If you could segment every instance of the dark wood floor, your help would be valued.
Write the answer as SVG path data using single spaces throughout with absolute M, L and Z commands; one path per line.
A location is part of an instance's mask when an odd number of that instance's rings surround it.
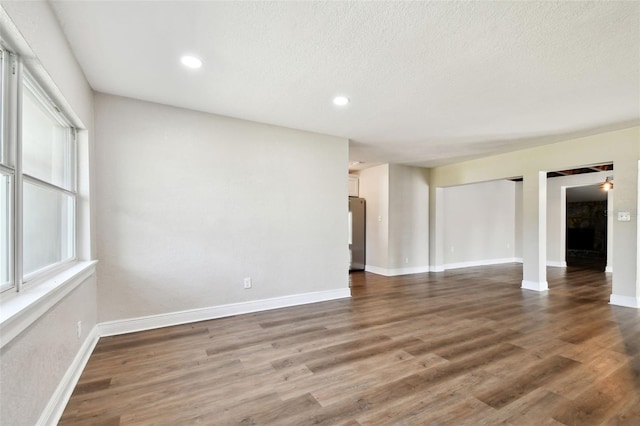
M 352 298 L 100 339 L 61 419 L 61 424 L 209 425 L 254 424 L 297 425 L 321 424 L 326 425 L 499 425 L 640 425 L 640 316 L 637 310 L 609 305 L 610 280 L 605 273 L 583 268 L 549 268 L 549 293 L 520 290 L 522 265 L 512 264 L 388 278 L 366 273 L 352 273 Z

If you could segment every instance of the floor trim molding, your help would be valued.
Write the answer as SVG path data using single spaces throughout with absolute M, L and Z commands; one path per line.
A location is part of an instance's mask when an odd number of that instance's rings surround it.
M 268 310 L 301 305 L 351 297 L 350 289 L 346 288 L 284 296 L 275 298 L 229 304 L 211 307 L 136 318 L 99 323 L 90 332 L 57 387 L 37 422 L 37 426 L 46 426 L 58 423 L 84 369 L 100 338 L 103 337 L 182 324 Z
M 94 326 L 77 353 L 55 390 L 48 403 L 37 422 L 37 426 L 44 426 L 53 425 L 58 423 L 84 369 L 100 337 L 98 333 L 98 327 Z
M 104 322 L 98 324 L 99 336 L 109 336 L 153 329 L 237 315 L 326 301 L 351 297 L 350 288 L 344 288 L 285 296 L 216 306 L 142 317 Z
M 640 309 L 640 298 L 611 294 L 609 303 L 612 305 Z
M 444 267 L 445 270 L 472 267 L 493 265 L 509 263 L 517 263 L 520 259 L 513 257 L 515 258 L 506 258 L 488 259 L 473 261 L 469 261 L 445 264 Z
M 412 267 L 398 268 L 380 268 L 375 266 L 367 265 L 365 267 L 365 271 L 385 276 L 395 276 L 413 274 L 421 273 L 425 273 L 429 272 L 429 267 L 427 266 Z
M 549 290 L 547 281 L 540 282 L 536 281 L 530 281 L 524 280 L 523 279 L 521 288 L 524 289 L 541 292 Z
M 452 263 L 441 265 L 434 265 L 421 267 L 390 269 L 380 268 L 367 265 L 365 271 L 387 276 L 391 276 L 430 272 L 443 272 L 446 270 L 482 266 L 510 263 L 522 263 L 522 258 L 513 257 L 515 258 L 506 258 L 490 259 L 471 261 Z

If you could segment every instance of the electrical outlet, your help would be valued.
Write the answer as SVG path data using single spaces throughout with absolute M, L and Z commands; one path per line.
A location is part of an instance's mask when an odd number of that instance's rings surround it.
M 244 289 L 250 289 L 252 286 L 252 281 L 250 277 L 245 277 L 244 280 Z
M 406 264 L 410 263 L 409 262 L 409 258 L 407 257 L 405 257 L 404 262 Z
M 78 337 L 79 339 L 82 335 L 82 321 L 77 321 L 76 328 L 77 339 Z

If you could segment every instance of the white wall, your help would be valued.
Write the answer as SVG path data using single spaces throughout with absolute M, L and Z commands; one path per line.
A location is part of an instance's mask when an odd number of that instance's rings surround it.
M 428 243 L 429 221 L 428 217 L 429 203 L 428 169 L 394 164 L 389 164 L 389 231 L 388 268 L 399 273 L 420 272 L 428 271 L 429 260 Z
M 75 125 L 91 130 L 93 118 L 92 91 L 80 67 L 48 2 L 43 0 L 27 1 L 11 1 L 4 0 L 1 5 L 0 22 L 3 28 L 2 36 L 22 57 L 29 69 L 39 81 L 47 80 L 54 85 L 47 85 L 48 93 L 58 105 L 69 115 Z
M 515 237 L 514 248 L 514 255 L 516 259 L 522 260 L 523 252 L 523 185 L 522 181 L 518 181 L 520 182 L 516 182 L 515 189 L 515 232 L 514 239 Z
M 395 164 L 386 164 L 359 171 L 360 197 L 365 198 L 367 203 L 366 246 L 366 270 L 383 275 L 396 275 L 428 271 L 429 255 L 429 198 L 428 169 Z
M 515 256 L 516 208 L 516 183 L 508 180 L 495 181 L 444 188 L 444 260 L 446 268 L 477 264 L 483 264 L 513 260 Z
M 385 164 L 359 171 L 359 195 L 366 200 L 366 264 L 369 270 L 385 270 L 389 268 L 388 248 L 389 244 L 389 164 Z
M 96 180 L 98 199 L 97 223 L 99 264 L 99 321 L 128 319 L 298 294 L 348 288 L 347 190 L 345 181 L 348 147 L 347 140 L 96 93 Z M 243 289 L 243 277 L 252 277 L 253 289 Z
M 0 387 L 1 391 L 0 424 L 15 426 L 31 426 L 36 424 L 62 378 L 71 364 L 82 345 L 96 323 L 96 279 L 93 275 L 73 291 L 59 304 L 51 309 L 29 328 L 6 345 L 0 351 Z M 76 321 L 83 321 L 82 334 L 79 339 L 76 335 Z
M 500 184 L 508 181 L 496 181 L 483 183 L 444 188 L 445 200 L 444 229 L 445 245 L 444 256 L 447 269 L 456 265 L 484 260 L 498 259 L 502 257 L 522 259 L 522 182 L 515 182 L 512 189 Z M 606 172 L 557 177 L 548 179 L 547 188 L 547 264 L 551 266 L 565 266 L 566 203 L 565 188 L 599 184 L 615 172 Z M 509 237 L 504 234 L 481 243 L 485 230 L 504 224 L 503 231 L 507 231 L 511 226 L 512 221 L 514 226 L 513 239 L 514 243 L 512 252 L 496 242 Z M 514 219 L 505 216 L 513 208 L 508 205 L 514 192 Z M 491 203 L 496 203 L 496 210 L 491 212 Z M 481 245 L 487 251 L 480 252 Z M 614 195 L 615 191 L 611 191 L 610 196 Z M 469 254 L 469 250 L 476 251 Z
M 97 314 L 95 276 L 83 282 L 72 292 L 0 350 L 0 387 L 2 394 L 0 401 L 0 425 L 34 425 L 51 399 L 55 389 L 95 325 Z M 39 82 L 45 86 L 52 98 L 82 131 L 80 136 L 79 157 L 81 180 L 79 184 L 79 229 L 78 258 L 86 260 L 93 258 L 91 250 L 90 185 L 89 162 L 90 162 L 93 125 L 93 93 L 74 57 L 48 3 L 43 1 L 25 2 L 3 1 L 0 7 L 0 24 L 4 40 L 25 59 L 25 64 Z M 83 321 L 83 332 L 80 338 L 76 337 L 76 321 Z

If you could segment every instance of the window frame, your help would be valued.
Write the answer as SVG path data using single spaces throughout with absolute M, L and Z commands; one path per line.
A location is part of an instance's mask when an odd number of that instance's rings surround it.
M 17 134 L 18 130 L 16 125 L 17 117 L 18 88 L 17 83 L 18 63 L 19 59 L 16 54 L 0 45 L 0 101 L 2 105 L 0 117 L 0 172 L 9 177 L 7 216 L 8 238 L 7 257 L 8 283 L 0 283 L 0 292 L 17 291 L 16 274 L 15 268 L 17 261 L 15 257 L 16 245 L 16 197 L 16 182 L 15 157 Z
M 0 295 L 18 293 L 47 278 L 53 273 L 77 261 L 78 237 L 78 142 L 77 131 L 71 121 L 51 99 L 46 90 L 23 64 L 20 56 L 0 44 L 1 63 L 0 68 L 0 101 L 2 105 L 1 124 L 0 173 L 9 176 L 9 201 L 11 205 L 8 209 L 9 230 L 8 261 L 9 283 L 0 283 Z M 71 212 L 71 228 L 68 243 L 72 245 L 71 256 L 28 273 L 24 275 L 24 240 L 23 236 L 24 226 L 24 202 L 23 193 L 25 183 L 39 187 L 69 197 L 72 203 Z M 26 86 L 39 104 L 62 126 L 68 129 L 67 140 L 64 156 L 64 171 L 69 174 L 68 188 L 63 187 L 23 172 L 22 163 L 22 146 L 23 92 Z M 63 244 L 62 235 L 59 244 Z

